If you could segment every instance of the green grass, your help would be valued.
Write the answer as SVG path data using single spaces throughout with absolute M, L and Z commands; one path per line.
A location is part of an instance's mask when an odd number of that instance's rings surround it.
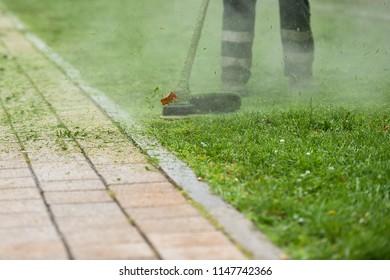
M 389 37 L 390 25 L 386 17 L 390 10 L 390 1 L 312 0 L 312 19 L 316 45 L 315 78 L 312 86 L 305 89 L 292 89 L 282 74 L 282 58 L 278 24 L 278 10 L 275 1 L 259 1 L 252 78 L 248 85 L 253 95 L 244 99 L 242 108 L 237 114 L 210 116 L 172 122 L 158 120 L 161 109 L 159 99 L 176 86 L 187 49 L 198 7 L 197 1 L 161 0 L 136 1 L 76 0 L 61 1 L 39 0 L 2 0 L 53 48 L 80 70 L 83 78 L 106 93 L 129 113 L 144 120 L 146 130 L 191 166 L 195 172 L 212 186 L 213 190 L 241 211 L 293 258 L 304 259 L 390 259 L 390 183 L 389 133 L 383 128 L 390 123 Z M 221 2 L 212 0 L 191 80 L 192 91 L 211 91 L 219 88 L 219 70 L 221 15 Z
M 312 111 L 309 107 L 287 111 L 276 111 L 265 113 L 256 112 L 236 115 L 201 118 L 172 122 L 156 121 L 152 123 L 152 133 L 158 137 L 163 145 L 174 151 L 196 171 L 198 175 L 211 184 L 216 192 L 244 213 L 294 258 L 327 259 L 342 259 L 346 258 L 359 259 L 388 259 L 390 255 L 390 241 L 387 236 L 390 229 L 390 184 L 390 167 L 388 146 L 390 135 L 383 131 L 384 124 L 389 122 L 390 109 L 378 108 L 378 113 L 332 108 L 317 108 Z

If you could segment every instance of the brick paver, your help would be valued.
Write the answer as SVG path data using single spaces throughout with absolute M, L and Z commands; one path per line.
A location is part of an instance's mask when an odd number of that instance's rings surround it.
M 20 213 L 14 213 L 12 214 L 8 213 L 4 214 L 0 214 L 0 219 L 1 221 L 0 228 L 4 229 L 5 228 L 13 228 L 28 227 L 32 227 L 49 226 L 52 224 L 49 216 L 47 212 L 24 212 Z
M 156 254 L 153 253 L 145 242 L 140 243 L 129 243 L 109 245 L 101 244 L 103 245 L 79 247 L 80 248 L 75 253 L 75 258 L 82 259 L 109 259 L 115 256 L 115 259 L 119 259 L 148 260 L 157 259 Z M 176 256 L 173 256 L 173 259 L 176 259 Z
M 107 191 L 103 190 L 94 190 L 86 191 L 76 191 L 54 192 L 46 192 L 45 197 L 49 204 L 56 204 L 79 203 L 86 203 L 105 202 L 109 202 L 113 200 L 107 193 Z
M 0 201 L 0 214 L 5 214 L 24 213 L 45 212 L 47 211 L 46 207 L 44 203 L 41 199 L 35 199 L 33 200 L 16 200 Z
M 81 228 L 94 229 L 106 228 L 107 227 L 113 228 L 127 226 L 129 221 L 126 217 L 122 215 L 110 214 L 101 215 L 89 216 L 88 219 L 82 216 L 81 217 L 73 216 L 68 216 L 56 217 L 56 220 L 60 227 L 69 231 L 75 231 Z
M 166 176 L 149 163 L 147 159 L 99 108 L 50 61 L 33 47 L 23 34 L 17 31 L 9 17 L 0 9 L 0 59 L 2 67 L 0 85 L 0 259 L 219 259 L 245 259 L 244 254 L 191 204 L 180 191 L 173 186 Z
M 41 182 L 40 186 L 46 193 L 51 192 L 77 191 L 84 190 L 82 191 L 93 190 L 104 190 L 106 189 L 104 183 L 99 179 L 91 179 L 85 180 L 73 180 L 55 181 L 51 181 Z
M 36 199 L 40 199 L 40 194 L 38 189 L 36 188 L 27 188 L 23 189 L 0 189 L 0 201 L 10 201 L 23 200 Z
M 15 245 L 9 244 L 0 245 L 0 259 L 25 259 L 29 260 L 34 259 L 44 259 L 53 260 L 57 259 L 59 260 L 68 258 L 65 250 L 64 245 L 61 241 L 47 241 L 43 242 L 37 241 L 27 243 L 19 244 Z
M 145 220 L 150 219 L 168 218 L 189 217 L 198 216 L 198 211 L 193 207 L 186 203 L 181 204 L 172 205 L 158 206 L 146 207 L 128 208 L 124 209 L 130 213 L 132 217 Z
M 1 179 L 18 178 L 23 178 L 30 177 L 31 175 L 30 170 L 27 168 L 7 168 L 3 169 L 0 169 L 0 181 Z
M 36 187 L 36 185 L 32 177 L 27 177 L 29 178 L 15 178 L 1 179 L 0 182 L 0 189 L 4 189 L 23 188 L 29 188 Z

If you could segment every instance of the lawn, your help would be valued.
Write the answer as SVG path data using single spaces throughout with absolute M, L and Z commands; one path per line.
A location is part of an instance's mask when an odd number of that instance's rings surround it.
M 253 94 L 243 100 L 242 109 L 235 114 L 200 117 L 172 122 L 157 119 L 161 111 L 160 98 L 175 88 L 185 56 L 198 4 L 194 1 L 164 0 L 133 1 L 77 0 L 61 1 L 37 0 L 1 0 L 11 9 L 56 51 L 80 70 L 84 79 L 103 91 L 133 116 L 142 120 L 145 130 L 192 167 L 200 178 L 210 184 L 214 191 L 241 211 L 250 219 L 292 258 L 303 259 L 390 259 L 390 160 L 388 127 L 390 123 L 390 39 L 385 34 L 390 34 L 390 1 L 317 0 L 312 2 L 313 29 L 316 42 L 315 78 L 312 86 L 304 89 L 291 88 L 282 74 L 281 48 L 279 35 L 277 5 L 272 1 L 259 1 L 252 79 L 248 86 Z M 201 92 L 219 89 L 219 31 L 221 27 L 221 2 L 212 0 L 191 81 L 191 90 Z

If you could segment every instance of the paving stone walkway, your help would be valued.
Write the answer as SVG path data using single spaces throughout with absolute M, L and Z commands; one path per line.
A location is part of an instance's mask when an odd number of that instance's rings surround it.
M 17 31 L 9 18 L 0 8 L 0 259 L 245 259 L 244 254 L 220 231 L 213 226 L 159 170 L 149 163 L 147 159 L 101 110 L 51 62 L 35 49 L 23 35 Z

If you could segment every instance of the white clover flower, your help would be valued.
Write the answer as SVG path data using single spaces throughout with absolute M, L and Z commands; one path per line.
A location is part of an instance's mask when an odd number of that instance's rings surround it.
M 304 178 L 309 175 L 310 175 L 311 171 L 310 173 L 310 170 L 306 170 L 305 173 L 299 175 L 303 178 Z

